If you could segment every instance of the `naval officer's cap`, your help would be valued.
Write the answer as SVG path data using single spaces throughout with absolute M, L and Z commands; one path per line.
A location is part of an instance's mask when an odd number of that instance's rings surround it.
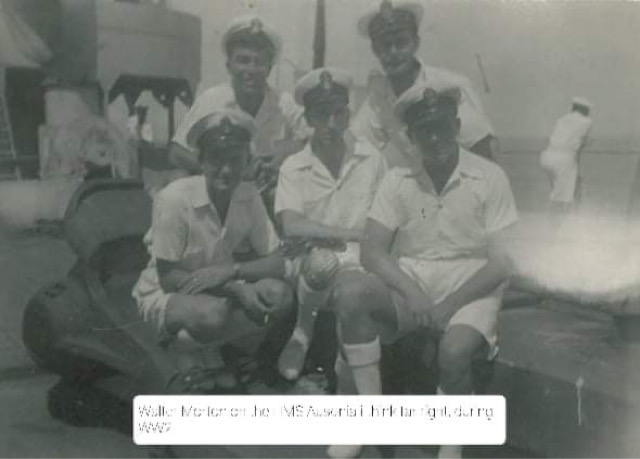
M 461 96 L 461 91 L 458 85 L 446 81 L 440 82 L 418 83 L 401 95 L 395 105 L 395 113 L 403 122 L 409 126 L 415 126 L 429 123 L 438 120 L 457 117 L 458 106 Z
M 578 96 L 572 98 L 572 105 L 580 107 L 585 108 L 588 110 L 592 110 L 592 105 L 590 101 L 584 97 Z
M 396 33 L 401 30 L 409 30 L 416 33 L 424 12 L 423 8 L 419 3 L 408 1 L 400 1 L 384 0 L 362 16 L 358 22 L 358 31 L 362 36 L 374 39 Z
M 353 82 L 352 78 L 348 72 L 338 68 L 325 67 L 312 70 L 301 78 L 296 85 L 294 96 L 296 102 L 302 106 L 306 107 L 338 101 L 344 101 L 348 103 L 349 97 L 349 92 Z
M 273 61 L 280 54 L 282 46 L 282 42 L 281 38 L 274 29 L 257 16 L 253 15 L 236 18 L 230 25 L 222 37 L 222 47 L 227 56 L 229 56 L 233 48 L 238 45 L 242 45 L 260 49 L 265 49 L 270 55 Z
M 240 110 L 228 108 L 221 108 L 210 113 L 203 117 L 195 123 L 187 133 L 187 144 L 192 148 L 202 151 L 206 148 L 208 150 L 217 150 L 245 145 L 249 145 L 255 129 L 255 123 L 252 117 Z

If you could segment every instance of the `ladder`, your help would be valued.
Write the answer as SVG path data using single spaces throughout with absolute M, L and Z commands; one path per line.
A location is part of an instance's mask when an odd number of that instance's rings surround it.
M 0 180 L 21 180 L 21 170 L 17 158 L 17 154 L 15 148 L 9 115 L 4 94 L 0 94 Z

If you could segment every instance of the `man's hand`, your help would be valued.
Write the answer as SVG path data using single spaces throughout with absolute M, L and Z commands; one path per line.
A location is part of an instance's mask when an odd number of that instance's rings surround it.
M 185 294 L 196 294 L 207 290 L 219 288 L 234 277 L 234 270 L 232 264 L 224 264 L 204 268 L 194 271 L 183 281 L 179 287 L 178 292 Z
M 263 326 L 267 324 L 269 316 L 270 309 L 260 297 L 255 287 L 251 284 L 243 284 L 238 286 L 236 293 L 237 302 L 239 302 L 248 318 L 257 324 Z
M 244 178 L 254 183 L 260 192 L 274 188 L 277 184 L 279 165 L 276 159 L 271 156 L 254 156 L 251 160 L 245 171 Z
M 434 324 L 432 318 L 433 302 L 425 292 L 416 287 L 416 288 L 409 291 L 403 294 L 406 306 L 408 307 L 413 319 L 417 325 L 427 328 L 432 327 Z

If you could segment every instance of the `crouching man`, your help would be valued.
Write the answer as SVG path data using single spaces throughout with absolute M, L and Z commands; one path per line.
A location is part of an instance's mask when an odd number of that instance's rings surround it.
M 292 336 L 280 357 L 278 365 L 281 375 L 290 381 L 299 377 L 312 336 L 316 310 L 328 305 L 336 282 L 344 272 L 361 269 L 359 262 L 360 242 L 363 236 L 367 213 L 379 184 L 386 171 L 386 166 L 382 155 L 369 144 L 355 139 L 348 131 L 350 115 L 349 104 L 350 77 L 343 69 L 321 68 L 312 71 L 299 80 L 295 92 L 296 101 L 303 106 L 306 120 L 313 132 L 310 143 L 301 151 L 287 158 L 282 166 L 276 191 L 275 212 L 280 219 L 285 236 L 309 242 L 313 247 L 308 254 L 299 254 L 293 261 L 292 276 L 296 284 L 299 305 L 296 325 Z
M 226 370 L 219 352 L 219 345 L 238 337 L 257 332 L 292 304 L 292 291 L 282 280 L 284 273 L 284 259 L 273 253 L 280 243 L 259 194 L 252 184 L 240 181 L 248 159 L 254 122 L 249 115 L 234 109 L 222 108 L 207 115 L 194 124 L 187 136 L 188 145 L 198 150 L 203 175 L 179 179 L 166 187 L 155 198 L 151 228 L 144 238 L 152 258 L 134 288 L 133 294 L 144 320 L 151 323 L 157 331 L 159 342 L 175 357 L 179 370 L 169 383 L 168 392 L 212 393 L 235 390 L 237 381 L 232 372 Z M 237 262 L 240 258 L 254 261 Z
M 380 340 L 393 339 L 410 330 L 423 326 L 439 336 L 438 362 L 440 379 L 438 394 L 472 394 L 471 367 L 473 359 L 492 359 L 496 352 L 496 326 L 503 290 L 510 273 L 510 264 L 502 248 L 502 242 L 517 220 L 515 204 L 507 177 L 497 165 L 459 147 L 456 140 L 460 125 L 457 110 L 460 94 L 456 86 L 417 85 L 401 96 L 396 105 L 397 116 L 406 124 L 408 136 L 422 161 L 413 169 L 394 169 L 388 172 L 379 188 L 370 211 L 361 256 L 362 264 L 371 274 L 352 273 L 350 288 L 342 291 L 343 296 L 338 314 L 342 354 L 348 366 L 336 367 L 342 392 L 355 391 L 360 394 L 381 394 Z M 360 446 L 331 446 L 328 452 L 331 457 L 356 457 L 360 452 Z M 461 457 L 461 446 L 442 446 L 439 457 Z

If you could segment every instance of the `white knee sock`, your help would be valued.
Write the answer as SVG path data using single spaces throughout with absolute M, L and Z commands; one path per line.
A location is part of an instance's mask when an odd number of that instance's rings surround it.
M 341 354 L 339 353 L 334 366 L 337 379 L 337 391 L 338 395 L 357 395 L 358 393 L 353 377 L 353 373 Z
M 376 339 L 368 343 L 356 344 L 343 344 L 344 353 L 353 377 L 353 381 L 358 394 L 365 395 L 380 395 L 382 392 L 379 363 L 381 356 L 381 348 L 379 339 L 377 336 Z M 363 445 L 332 445 L 327 450 L 327 455 L 332 458 L 354 458 L 359 456 L 363 449 Z M 345 370 L 341 356 L 339 356 L 336 362 L 336 371 L 338 375 Z M 347 389 L 343 385 L 342 390 Z
M 333 445 L 328 447 L 326 452 L 329 457 L 338 459 L 339 458 L 355 458 L 359 456 L 362 451 L 363 446 L 359 445 Z
M 338 381 L 337 391 L 338 395 L 356 395 L 358 392 L 353 377 L 353 373 L 341 354 L 339 352 L 335 365 L 335 369 Z M 363 447 L 360 445 L 335 445 L 327 447 L 327 455 L 332 458 L 354 458 L 359 456 Z
M 439 459 L 458 459 L 462 458 L 462 451 L 463 447 L 459 445 L 443 445 L 439 447 L 438 456 Z M 447 395 L 439 385 L 437 391 L 437 395 Z
M 374 340 L 368 343 L 356 344 L 344 344 L 343 347 L 345 356 L 353 374 L 353 379 L 358 390 L 358 394 L 365 395 L 378 395 L 382 393 L 382 388 L 379 364 L 381 356 L 381 348 L 379 339 L 377 336 Z
M 289 341 L 283 350 L 278 362 L 280 374 L 286 379 L 291 380 L 297 379 L 302 369 L 308 348 L 312 339 L 317 315 L 317 310 L 325 306 L 330 292 L 330 288 L 322 290 L 313 290 L 307 284 L 302 275 L 298 283 L 297 295 L 299 303 L 295 328 Z
M 459 445 L 443 445 L 439 447 L 438 455 L 438 459 L 462 459 L 462 451 L 463 447 Z

